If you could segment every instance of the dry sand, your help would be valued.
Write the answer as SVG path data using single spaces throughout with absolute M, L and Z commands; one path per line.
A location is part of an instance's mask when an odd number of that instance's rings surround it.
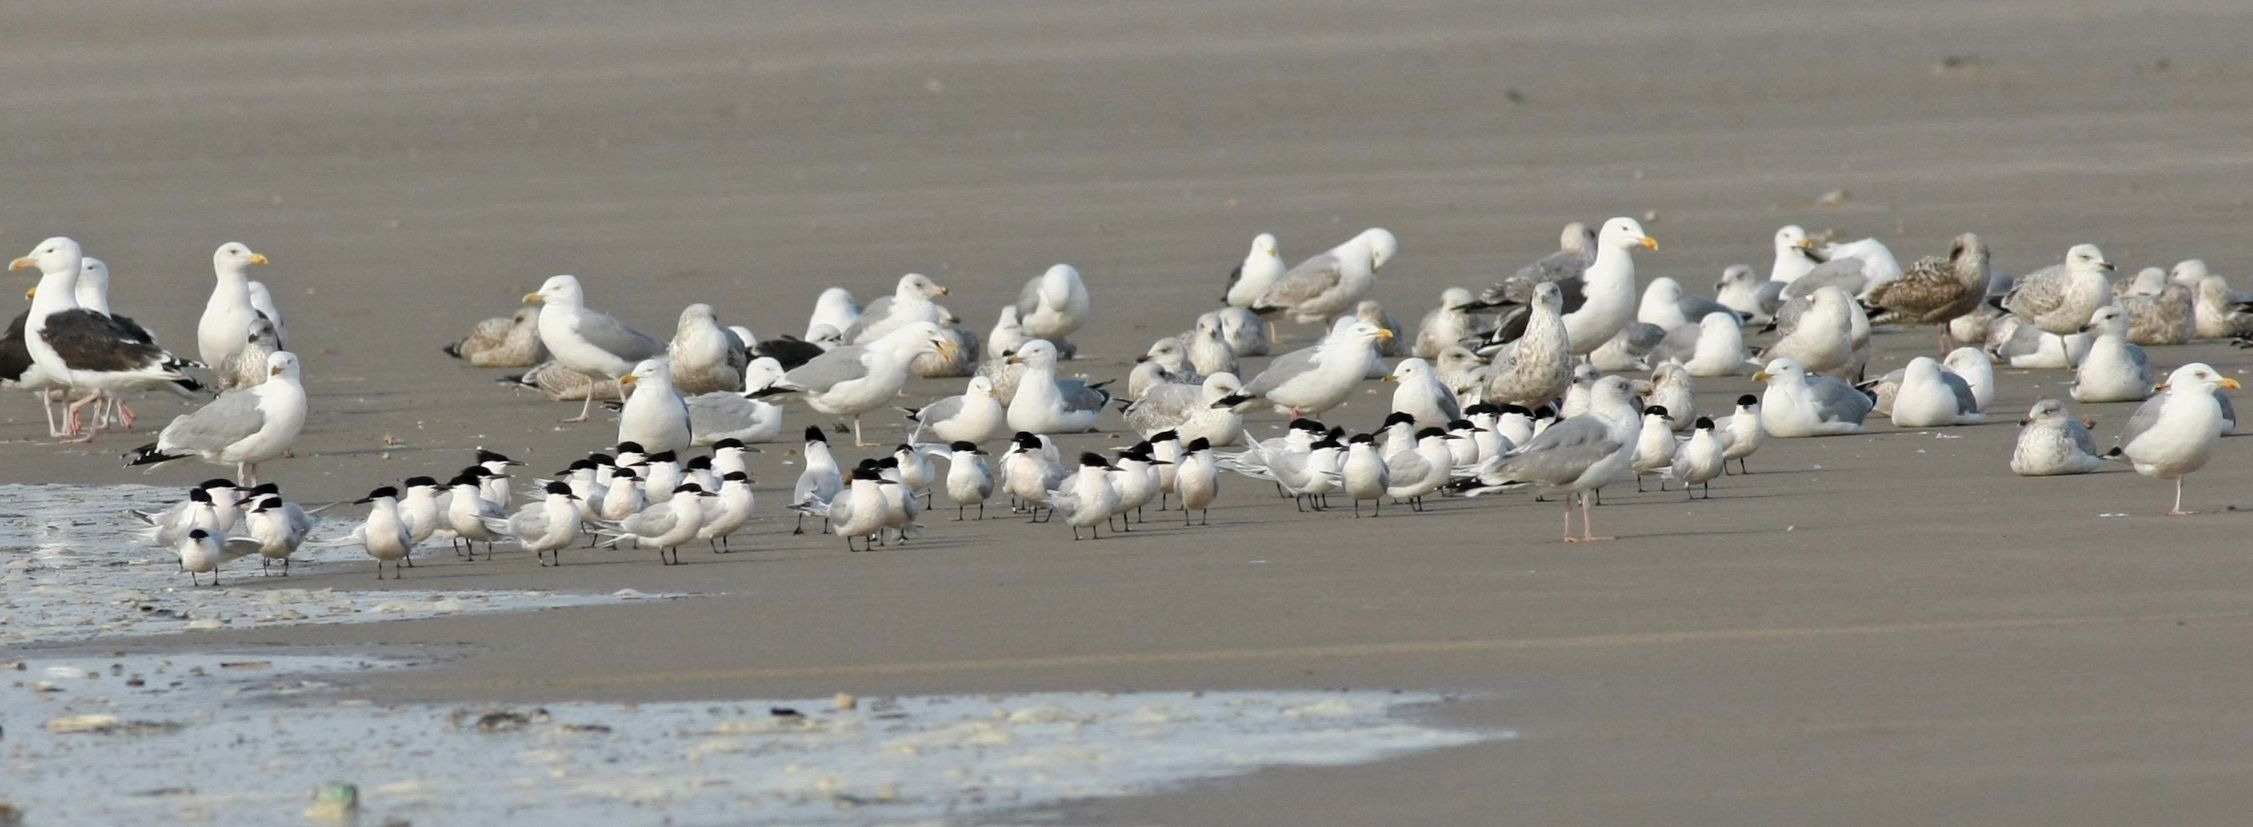
M 1101 379 L 1213 301 L 1253 233 L 1274 231 L 1294 261 L 1374 224 L 1403 239 L 1377 296 L 1411 320 L 1447 285 L 1478 284 L 1549 249 L 1562 221 L 1643 214 L 1663 246 L 1638 267 L 1706 290 L 1726 263 L 1768 264 L 1768 236 L 1785 222 L 1880 237 L 1907 261 L 1976 230 L 2010 273 L 2047 265 L 2075 242 L 2098 242 L 2125 271 L 2199 255 L 2247 287 L 2253 10 L 2236 2 L 1539 4 L 1024 3 L 851 5 L 303 4 L 251 1 L 6 7 L 0 217 L 11 250 L 66 233 L 112 264 L 117 308 L 185 347 L 209 285 L 208 251 L 233 239 L 267 254 L 316 408 L 296 456 L 266 469 L 300 499 L 326 502 L 416 473 L 450 473 L 481 443 L 550 469 L 611 438 L 608 425 L 555 426 L 571 409 L 498 387 L 437 349 L 558 271 L 580 275 L 595 305 L 664 335 L 682 304 L 704 300 L 765 335 L 796 331 L 820 288 L 840 283 L 871 299 L 907 270 L 931 273 L 981 332 L 1022 280 L 1061 260 L 1085 272 L 1102 311 L 1075 367 Z M 1237 479 L 1210 527 L 1072 545 L 1062 526 L 939 523 L 910 551 L 846 556 L 832 538 L 790 537 L 770 518 L 747 553 L 666 569 L 634 553 L 543 571 L 521 556 L 412 570 L 407 586 L 719 592 L 703 600 L 486 617 L 200 635 L 156 643 L 472 643 L 481 655 L 363 686 L 380 699 L 659 699 L 1065 689 L 1408 687 L 1478 692 L 1450 714 L 1525 737 L 1361 767 L 1278 771 L 1187 793 L 1077 805 L 1065 821 L 1130 824 L 2235 824 L 2250 803 L 2253 571 L 2242 558 L 2245 513 L 2162 519 L 2168 486 L 2121 471 L 2049 481 L 2009 476 L 2010 423 L 2037 397 L 2063 394 L 2062 372 L 2004 373 L 1990 426 L 1772 443 L 1707 503 L 1614 491 L 1597 527 L 1627 539 L 1591 549 L 1557 544 L 1555 504 L 1445 501 L 1426 516 L 1304 516 Z M 7 399 L 6 481 L 193 482 L 211 469 L 120 470 L 126 436 L 85 448 L 48 446 L 29 400 Z M 2244 503 L 2250 441 L 2231 440 L 2190 488 L 2193 509 Z M 760 457 L 762 512 L 775 515 L 795 472 L 775 448 Z M 2201 358 L 2237 375 L 2242 352 L 2203 344 L 2155 352 L 2163 367 Z M 1929 348 L 1927 330 L 1882 336 L 1880 368 Z M 333 571 L 288 585 L 371 587 L 366 571 Z M 1705 382 L 1700 405 L 1719 409 L 1747 384 Z M 2087 406 L 2108 441 L 2131 407 Z M 1383 397 L 1365 397 L 1335 418 L 1373 425 Z

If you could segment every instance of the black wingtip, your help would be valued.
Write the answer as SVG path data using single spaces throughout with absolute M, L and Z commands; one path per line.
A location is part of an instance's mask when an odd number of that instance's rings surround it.
M 2119 459 L 2125 457 L 2123 447 L 2116 446 L 2101 456 L 2102 458 L 2109 459 Z
M 183 458 L 187 455 L 181 454 L 167 454 L 160 451 L 157 443 L 152 442 L 131 450 L 123 455 L 128 467 L 155 464 Z
M 1250 401 L 1252 397 L 1241 395 L 1231 395 L 1218 400 L 1209 406 L 1214 409 L 1224 409 L 1233 407 L 1244 403 Z
M 458 342 L 442 346 L 442 352 L 451 357 L 459 359 L 464 358 L 459 347 L 462 343 Z
M 748 397 L 755 399 L 784 394 L 792 392 L 792 389 L 777 387 L 771 385 L 751 392 Z

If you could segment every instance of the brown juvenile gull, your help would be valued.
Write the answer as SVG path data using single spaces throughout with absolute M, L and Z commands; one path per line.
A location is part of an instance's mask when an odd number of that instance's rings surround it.
M 1955 239 L 1946 257 L 1925 257 L 1913 263 L 1899 278 L 1871 289 L 1865 303 L 1875 311 L 1871 324 L 1901 323 L 1939 325 L 1942 353 L 1952 351 L 1956 345 L 1947 324 L 1954 319 L 1976 310 L 1986 298 L 1991 275 L 1988 249 L 1976 234 L 1966 232 Z
M 548 354 L 539 339 L 538 329 L 539 309 L 530 307 L 520 308 L 512 317 L 489 318 L 476 325 L 467 337 L 442 349 L 446 354 L 480 367 L 530 367 L 548 359 Z

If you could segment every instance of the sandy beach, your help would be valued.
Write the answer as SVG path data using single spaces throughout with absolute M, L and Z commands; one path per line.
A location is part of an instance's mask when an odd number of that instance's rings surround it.
M 1123 380 L 1134 356 L 1213 306 L 1253 234 L 1275 232 L 1292 262 L 1377 225 L 1401 239 L 1374 296 L 1410 325 L 1449 286 L 1479 287 L 1551 250 L 1563 222 L 1635 215 L 1662 244 L 1636 266 L 1707 295 L 1725 265 L 1769 266 L 1771 234 L 1786 223 L 1881 239 L 1906 263 L 1977 231 L 2002 272 L 2027 273 L 2095 242 L 2125 274 L 2194 257 L 2253 289 L 2253 71 L 2244 3 L 1558 3 L 1202 3 L 674 4 L 149 2 L 3 7 L 0 221 L 9 258 L 65 234 L 111 265 L 114 308 L 191 350 L 216 245 L 238 240 L 265 254 L 314 408 L 294 456 L 261 469 L 300 502 L 333 502 L 415 474 L 450 475 L 484 445 L 548 472 L 615 438 L 612 424 L 557 424 L 574 413 L 439 351 L 555 273 L 579 275 L 592 305 L 663 337 L 691 301 L 766 336 L 801 332 L 816 293 L 843 284 L 866 302 L 912 271 L 950 287 L 945 303 L 982 332 L 1025 280 L 1062 261 L 1085 273 L 1098 313 L 1067 372 Z M 1348 767 L 1280 769 L 1157 795 L 1088 800 L 1024 818 L 1118 825 L 2238 823 L 2253 795 L 2253 745 L 2238 735 L 2253 704 L 2253 567 L 2243 560 L 2253 440 L 2229 439 L 2189 485 L 2190 518 L 2163 518 L 2172 487 L 2114 465 L 2092 476 L 2024 480 L 2006 467 L 2018 418 L 2037 399 L 2065 395 L 2069 371 L 2002 371 L 1987 425 L 1770 442 L 1705 502 L 1614 485 L 1595 519 L 1620 541 L 1583 549 L 1557 542 L 1558 505 L 1516 496 L 1437 502 L 1428 514 L 1299 514 L 1262 483 L 1231 476 L 1206 529 L 1157 511 L 1131 535 L 1074 545 L 1064 526 L 927 515 L 928 536 L 900 550 L 848 555 L 834 537 L 788 533 L 795 444 L 772 444 L 753 459 L 761 517 L 738 555 L 602 552 L 550 570 L 511 550 L 489 564 L 436 559 L 396 584 L 346 566 L 247 588 L 638 590 L 703 598 L 367 624 L 217 630 L 102 644 L 142 652 L 278 645 L 467 651 L 432 668 L 368 674 L 346 690 L 381 702 L 606 702 L 1063 691 L 1402 689 L 1458 694 L 1440 723 L 1520 735 Z M 140 432 L 58 447 L 28 395 L 0 397 L 0 482 L 189 485 L 220 470 L 181 464 L 145 475 L 117 458 L 186 406 L 149 396 Z M 2207 342 L 2151 350 L 2162 370 L 2197 360 L 2244 379 L 2253 354 Z M 1873 374 L 1934 352 L 1929 329 L 1879 333 Z M 1391 389 L 1373 382 L 1329 418 L 1358 431 L 1377 425 Z M 2134 404 L 2074 405 L 2109 447 Z M 1698 383 L 1707 413 L 1758 387 L 1740 377 Z M 1113 415 L 1072 447 L 1131 444 Z M 914 382 L 903 405 L 959 391 L 959 380 Z M 871 435 L 897 442 L 907 420 L 877 413 Z M 792 404 L 788 430 L 832 422 Z

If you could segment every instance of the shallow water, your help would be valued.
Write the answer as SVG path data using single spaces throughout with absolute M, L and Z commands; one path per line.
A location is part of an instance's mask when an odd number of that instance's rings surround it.
M 159 508 L 184 499 L 184 489 L 138 486 L 0 485 L 0 602 L 0 644 L 46 643 L 246 626 L 369 622 L 450 614 L 526 611 L 664 597 L 625 591 L 609 594 L 524 590 L 351 590 L 271 588 L 273 580 L 262 581 L 263 588 L 191 587 L 168 551 L 135 544 L 123 531 L 136 524 L 126 510 Z M 359 547 L 302 549 L 293 558 L 293 569 L 303 571 L 343 565 L 369 566 L 369 559 Z M 254 556 L 221 567 L 227 584 L 261 578 Z M 316 538 L 344 532 L 351 519 L 336 518 L 315 527 Z
M 1514 735 L 1444 729 L 1417 723 L 1409 713 L 1447 700 L 1431 693 L 1346 692 L 1094 693 L 619 704 L 557 703 L 534 707 L 377 706 L 338 697 L 331 682 L 354 672 L 412 666 L 404 660 L 332 656 L 177 654 L 59 657 L 1 664 L 0 713 L 6 733 L 4 798 L 36 824 L 138 823 L 178 820 L 233 824 L 304 824 L 316 788 L 346 782 L 358 790 L 359 823 L 615 825 L 625 824 L 932 823 L 1084 798 L 1142 793 L 1279 765 L 1342 765 Z

